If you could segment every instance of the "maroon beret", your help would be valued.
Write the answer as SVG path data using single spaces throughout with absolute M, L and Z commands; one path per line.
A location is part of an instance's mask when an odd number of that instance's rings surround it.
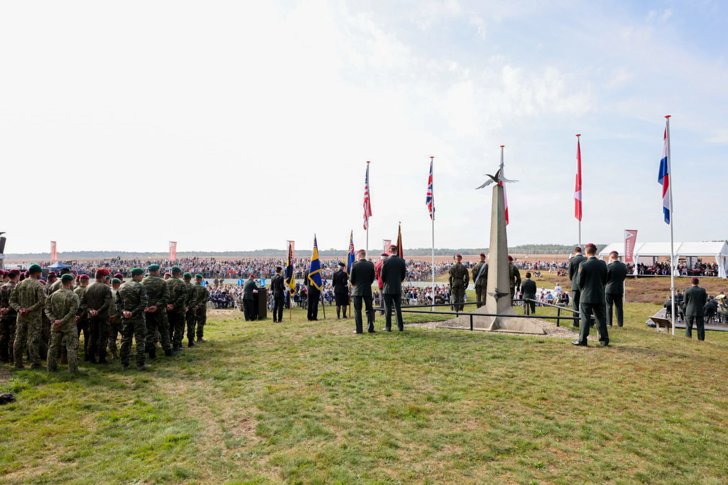
M 110 275 L 110 270 L 106 268 L 98 268 L 96 272 L 96 277 L 105 277 Z
M 89 275 L 85 274 L 84 274 L 80 276 L 80 280 L 87 280 L 89 279 Z

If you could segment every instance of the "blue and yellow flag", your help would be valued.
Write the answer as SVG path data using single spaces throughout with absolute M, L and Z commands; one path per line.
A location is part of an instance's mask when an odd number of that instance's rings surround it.
M 293 260 L 294 258 L 294 241 L 288 241 L 288 259 L 286 268 L 285 273 L 285 281 L 291 295 L 294 295 L 296 290 L 296 284 L 294 276 Z
M 322 289 L 321 264 L 319 257 L 319 255 L 316 236 L 315 235 L 313 249 L 310 266 L 308 277 L 310 284 L 320 291 Z

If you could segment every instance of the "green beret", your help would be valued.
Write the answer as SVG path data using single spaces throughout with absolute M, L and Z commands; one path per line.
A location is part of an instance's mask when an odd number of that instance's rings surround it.
M 156 271 L 157 271 L 160 269 L 160 265 L 158 264 L 150 264 L 147 269 L 151 272 Z
M 198 273 L 198 274 L 195 275 L 195 278 L 198 279 L 203 279 L 203 275 Z
M 34 264 L 29 267 L 28 272 L 29 274 L 40 273 L 42 272 L 42 268 L 38 264 Z
M 144 270 L 140 268 L 133 268 L 131 271 L 131 275 L 133 276 L 142 275 L 144 274 Z
M 117 278 L 113 278 L 112 280 L 112 284 L 121 284 L 121 280 Z
M 65 274 L 61 276 L 61 280 L 63 283 L 75 281 L 73 275 L 69 274 Z
M 192 274 L 188 272 L 185 272 L 183 276 L 186 279 L 190 279 L 192 278 Z
M 171 268 L 172 274 L 178 274 L 182 273 L 181 267 L 175 266 Z

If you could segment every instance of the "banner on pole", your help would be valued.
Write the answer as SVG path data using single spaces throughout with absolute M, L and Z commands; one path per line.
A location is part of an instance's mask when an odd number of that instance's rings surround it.
M 177 258 L 177 242 L 175 241 L 169 241 L 169 261 L 171 262 L 175 262 Z
M 383 239 L 383 252 L 387 254 L 390 254 L 390 247 L 392 243 L 392 240 L 387 239 Z
M 56 241 L 51 241 L 50 244 L 50 255 L 51 263 L 55 263 L 58 262 L 57 249 L 57 245 Z
M 624 235 L 625 240 L 624 245 L 624 263 L 634 263 L 634 251 L 638 230 L 625 230 Z

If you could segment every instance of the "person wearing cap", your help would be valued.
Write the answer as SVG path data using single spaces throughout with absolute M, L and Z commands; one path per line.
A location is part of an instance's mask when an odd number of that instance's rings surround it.
M 39 265 L 33 263 L 28 270 L 28 278 L 17 284 L 11 294 L 9 304 L 17 312 L 15 340 L 13 346 L 13 354 L 16 369 L 24 369 L 23 356 L 27 348 L 30 357 L 32 368 L 36 369 L 41 367 L 40 350 L 40 340 L 42 332 L 42 313 L 45 302 L 44 286 L 38 281 L 42 271 Z
M 488 270 L 488 264 L 486 261 L 486 257 L 485 253 L 480 253 L 480 260 L 472 269 L 471 273 L 475 288 L 477 308 L 479 308 L 486 304 L 486 297 Z
M 109 328 L 107 350 L 113 359 L 118 359 L 118 354 L 117 339 L 122 330 L 122 303 L 120 294 L 120 290 L 122 281 L 118 278 L 114 277 L 111 281 L 112 304 L 110 308 L 109 317 Z
M 56 273 L 52 271 L 48 273 L 48 275 L 44 290 L 48 296 L 50 288 L 59 279 Z
M 15 337 L 17 313 L 10 305 L 10 298 L 13 291 L 18 283 L 19 275 L 19 271 L 15 270 L 6 271 L 4 276 L 9 280 L 0 287 L 0 362 L 13 362 L 13 345 Z
M 574 248 L 572 257 L 568 260 L 568 275 L 570 282 L 572 292 L 571 297 L 574 314 L 573 327 L 579 327 L 579 319 L 578 314 L 580 302 L 580 295 L 581 293 L 578 284 L 577 277 L 580 264 L 587 259 L 582 254 L 582 249 L 579 245 Z
M 46 292 L 47 296 L 52 295 L 56 291 L 60 289 L 62 285 L 61 279 L 63 275 L 67 274 L 71 274 L 71 268 L 61 268 L 60 273 L 60 277 L 51 284 L 46 286 Z
M 148 275 L 142 282 L 147 293 L 149 303 L 146 309 L 147 343 L 145 348 L 149 355 L 150 359 L 156 359 L 156 342 L 161 339 L 161 345 L 165 355 L 169 356 L 173 355 L 169 335 L 169 329 L 167 315 L 167 303 L 169 299 L 169 293 L 167 284 L 159 275 L 161 267 L 157 264 L 152 264 L 147 267 Z
M 149 303 L 145 287 L 141 282 L 144 276 L 144 270 L 135 267 L 131 272 L 131 280 L 127 282 L 121 287 L 120 294 L 122 302 L 122 332 L 120 352 L 120 357 L 122 368 L 127 369 L 130 363 L 132 337 L 136 344 L 136 365 L 139 370 L 145 370 L 145 350 L 147 338 L 147 330 L 145 322 L 145 311 Z
M 88 348 L 90 339 L 90 335 L 87 309 L 85 305 L 84 295 L 89 285 L 89 275 L 83 274 L 76 277 L 78 285 L 74 290 L 75 294 L 78 296 L 81 303 L 78 310 L 78 317 L 76 320 L 79 333 L 79 336 L 83 335 L 84 361 L 91 361 L 91 355 Z
M 406 263 L 403 258 L 399 257 L 398 248 L 395 244 L 390 247 L 390 256 L 387 258 L 382 267 L 382 278 L 384 285 L 382 292 L 385 306 L 385 328 L 387 332 L 391 332 L 391 321 L 392 311 L 394 310 L 396 315 L 398 330 L 403 332 L 404 326 L 401 308 L 402 283 L 405 279 L 407 274 Z
M 86 310 L 88 317 L 90 339 L 87 349 L 89 362 L 103 364 L 107 363 L 106 354 L 106 348 L 108 343 L 109 323 L 109 315 L 113 302 L 111 289 L 106 283 L 106 277 L 110 274 L 110 270 L 104 268 L 100 268 L 96 270 L 95 278 L 95 282 L 86 289 L 81 300 L 81 304 Z
M 195 310 L 193 306 L 194 294 L 194 287 L 191 281 L 192 279 L 192 273 L 186 272 L 182 275 L 186 290 L 186 306 L 185 317 L 188 340 L 188 347 L 194 347 L 195 314 Z
M 704 308 L 707 301 L 707 294 L 705 289 L 699 286 L 699 280 L 696 276 L 691 279 L 692 286 L 684 292 L 686 337 L 692 338 L 692 328 L 695 323 L 697 330 L 697 336 L 699 341 L 705 340 L 704 319 Z
M 350 277 L 354 310 L 355 330 L 357 334 L 363 334 L 362 304 L 365 304 L 369 333 L 375 333 L 374 327 L 375 315 L 373 307 L 372 289 L 371 288 L 375 280 L 375 269 L 374 264 L 366 259 L 366 251 L 362 249 L 357 252 L 357 260 L 352 266 Z
M 376 279 L 379 291 L 379 307 L 381 314 L 384 314 L 384 300 L 382 292 L 384 285 L 381 274 L 383 265 L 386 260 L 389 256 L 389 253 L 385 252 L 380 253 L 380 258 L 374 266 L 375 270 L 375 279 Z
M 258 288 L 256 283 L 254 274 L 250 274 L 243 287 L 243 309 L 245 321 L 253 321 L 257 319 L 257 309 L 255 296 L 258 292 Z
M 596 257 L 596 245 L 590 243 L 585 246 L 587 259 L 580 264 L 576 278 L 579 289 L 581 293 L 579 310 L 580 320 L 580 327 L 579 338 L 571 343 L 578 346 L 587 346 L 587 340 L 591 323 L 591 317 L 593 313 L 597 326 L 600 345 L 606 347 L 609 343 L 609 339 L 606 321 L 606 307 L 605 286 L 607 279 L 607 266 L 604 261 Z
M 516 266 L 513 257 L 509 255 L 508 257 L 509 265 L 509 275 L 510 291 L 511 301 L 515 296 L 516 291 L 520 291 L 521 283 L 521 277 L 520 272 Z
M 209 291 L 203 283 L 204 279 L 203 275 L 199 273 L 195 275 L 195 283 L 193 286 L 193 298 L 192 303 L 195 314 L 195 326 L 196 342 L 198 343 L 207 342 L 204 338 L 204 327 L 206 323 L 207 302 L 208 302 L 210 296 Z M 192 338 L 188 330 L 188 342 Z
M 282 322 L 282 318 L 285 301 L 285 279 L 282 273 L 282 266 L 276 266 L 275 271 L 277 272 L 271 281 L 271 292 L 272 290 L 274 304 L 273 309 L 273 322 L 278 323 Z
M 455 257 L 456 262 L 451 267 L 449 271 L 449 279 L 451 299 L 451 307 L 456 311 L 462 311 L 464 307 L 465 292 L 469 283 L 469 275 L 467 269 L 462 263 L 462 255 L 458 252 Z
M 336 304 L 336 309 L 337 319 L 340 319 L 341 312 L 346 320 L 347 317 L 347 309 L 349 305 L 349 287 L 348 283 L 349 277 L 345 270 L 346 266 L 343 262 L 338 262 L 338 270 L 333 274 L 332 283 L 334 291 L 334 296 Z
M 67 356 L 69 372 L 75 375 L 78 371 L 77 359 L 78 355 L 78 332 L 75 320 L 80 303 L 78 296 L 72 290 L 73 276 L 65 273 L 60 279 L 62 284 L 61 289 L 53 293 L 46 302 L 45 313 L 51 323 L 51 336 L 47 359 L 47 371 L 52 372 L 58 370 L 57 359 L 61 345 L 65 344 Z
M 174 266 L 171 271 L 171 277 L 166 282 L 168 288 L 169 298 L 167 309 L 171 338 L 172 352 L 179 352 L 182 348 L 182 342 L 184 337 L 185 325 L 185 317 L 187 298 L 187 288 L 182 278 L 182 270 L 178 266 Z

